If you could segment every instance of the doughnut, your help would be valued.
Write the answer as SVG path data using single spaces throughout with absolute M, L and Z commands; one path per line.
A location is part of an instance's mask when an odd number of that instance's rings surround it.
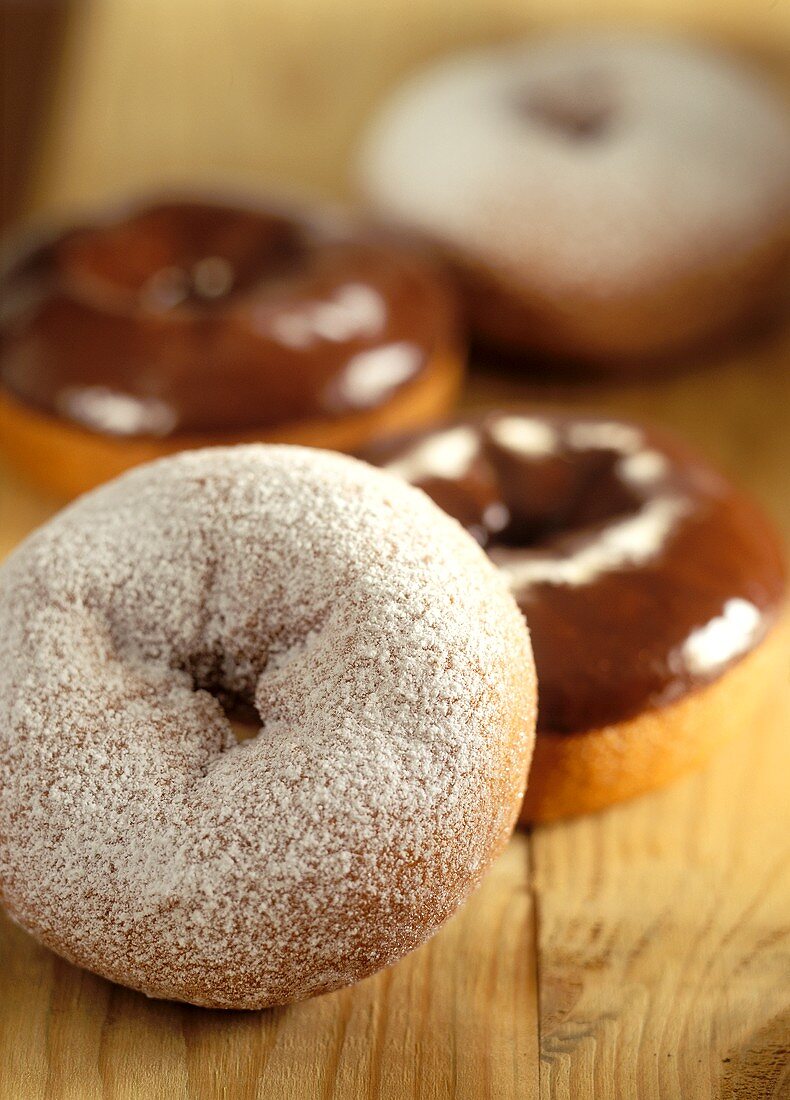
M 375 209 L 432 237 L 456 269 L 465 290 L 471 324 L 482 343 L 519 355 L 528 350 L 589 373 L 630 372 L 685 351 L 712 348 L 768 319 L 782 303 L 790 264 L 790 119 L 785 103 L 748 68 L 711 48 L 669 38 L 611 31 L 565 34 L 437 62 L 397 90 L 372 123 L 361 147 L 359 170 L 362 191 Z
M 523 823 L 548 821 L 602 808 L 660 786 L 705 761 L 735 731 L 755 727 L 786 654 L 782 612 L 785 589 L 783 557 L 776 533 L 754 502 L 681 442 L 651 427 L 596 416 L 514 412 L 491 413 L 381 445 L 372 457 L 381 466 L 420 487 L 473 534 L 501 570 L 529 622 L 539 682 L 539 707 L 535 753 L 521 818 Z
M 186 453 L 139 467 L 78 500 L 29 537 L 0 568 L 0 899 L 12 918 L 68 961 L 148 995 L 219 1008 L 255 1008 L 291 1002 L 353 983 L 398 959 L 433 934 L 475 887 L 510 835 L 522 797 L 534 733 L 536 689 L 528 632 L 508 588 L 476 543 L 421 492 L 350 457 L 300 447 L 256 444 Z M 234 700 L 255 704 L 261 728 L 253 740 L 235 741 L 227 715 Z
M 424 252 L 392 234 L 352 226 L 335 216 L 227 204 L 195 198 L 145 202 L 100 213 L 78 224 L 9 245 L 0 281 L 4 315 L 0 333 L 0 445 L 13 464 L 44 490 L 68 499 L 141 462 L 184 449 L 241 442 L 286 442 L 351 451 L 386 433 L 419 427 L 448 412 L 461 379 L 455 296 Z

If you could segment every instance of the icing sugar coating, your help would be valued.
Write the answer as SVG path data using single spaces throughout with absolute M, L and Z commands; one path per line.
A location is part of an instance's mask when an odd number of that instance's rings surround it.
M 508 836 L 520 804 L 534 728 L 535 685 L 527 630 L 507 588 L 473 540 L 422 493 L 351 458 L 301 448 L 252 446 L 193 452 L 142 467 L 81 499 L 23 542 L 0 569 L 0 895 L 13 918 L 69 960 L 149 994 L 219 1007 L 258 1007 L 295 1000 L 348 984 L 396 960 L 430 935 L 464 900 Z M 237 744 L 218 696 L 254 702 L 264 724 L 256 738 Z
M 454 424 L 436 431 L 383 445 L 372 457 L 380 465 L 424 489 L 476 537 L 502 571 L 530 624 L 540 687 L 539 732 L 576 733 L 628 719 L 648 708 L 657 708 L 714 679 L 761 642 L 775 620 L 784 599 L 784 569 L 778 537 L 758 508 L 715 470 L 666 434 L 638 425 L 594 416 L 501 414 Z
M 559 294 L 591 293 L 603 299 L 681 275 L 762 239 L 790 216 L 790 122 L 786 108 L 746 69 L 711 50 L 671 39 L 589 31 L 472 54 L 436 63 L 398 89 L 373 124 L 361 153 L 360 170 L 364 190 L 388 215 L 418 227 L 525 292 L 536 285 Z
M 329 419 L 380 406 L 424 372 L 433 355 L 455 343 L 455 306 L 433 265 L 402 241 L 353 229 L 336 219 L 312 219 L 272 211 L 187 201 L 154 204 L 107 214 L 19 251 L 0 280 L 4 309 L 0 380 L 15 397 L 44 412 L 104 434 L 126 437 L 254 430 L 320 418 Z

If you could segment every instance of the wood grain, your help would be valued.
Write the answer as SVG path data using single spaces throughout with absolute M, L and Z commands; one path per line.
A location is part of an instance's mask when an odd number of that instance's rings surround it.
M 286 1009 L 254 1014 L 211 1012 L 148 1000 L 60 962 L 0 916 L 0 1099 L 243 1098 L 574 1100 L 775 1100 L 790 1095 L 790 798 L 790 691 L 786 685 L 760 729 L 748 730 L 705 771 L 666 790 L 607 813 L 518 835 L 474 899 L 433 941 L 397 966 L 347 991 Z M 323 3 L 319 0 L 85 0 L 72 3 L 66 49 L 55 75 L 58 92 L 21 206 L 32 213 L 51 212 L 126 189 L 181 182 L 281 183 L 331 195 L 348 193 L 346 158 L 370 105 L 408 66 L 439 52 L 580 15 L 580 2 L 448 0 Z M 542 385 L 538 364 L 529 378 L 477 358 L 464 395 L 467 406 L 546 402 L 646 417 L 680 431 L 752 489 L 790 535 L 790 327 L 665 379 L 603 387 Z M 602 0 L 597 13 L 694 24 L 777 56 L 790 41 L 790 10 L 783 4 Z M 56 508 L 0 468 L 0 556 Z
M 786 776 L 777 773 L 776 764 L 787 758 L 786 725 L 773 721 L 730 746 L 706 773 L 684 781 L 668 791 L 589 820 L 546 829 L 533 836 L 536 894 L 539 899 L 543 1096 L 595 1096 L 688 1098 L 780 1096 L 781 1057 L 788 1057 L 788 947 L 787 816 L 776 811 L 786 797 Z

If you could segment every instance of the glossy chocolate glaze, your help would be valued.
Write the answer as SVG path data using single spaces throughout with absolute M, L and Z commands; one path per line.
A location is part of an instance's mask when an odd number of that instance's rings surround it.
M 639 425 L 590 417 L 496 414 L 387 444 L 366 457 L 419 486 L 473 534 L 505 573 L 530 626 L 539 681 L 539 731 L 569 734 L 599 728 L 674 701 L 691 690 L 714 679 L 763 640 L 783 601 L 785 580 L 782 552 L 773 528 L 753 502 L 677 441 Z
M 244 431 L 312 419 L 331 419 L 384 404 L 425 370 L 432 355 L 454 344 L 456 311 L 449 293 L 429 261 L 401 243 L 264 211 L 226 207 L 205 202 L 171 202 L 147 206 L 70 229 L 17 253 L 0 280 L 3 314 L 0 381 L 15 398 L 43 411 L 106 433 L 130 436 Z

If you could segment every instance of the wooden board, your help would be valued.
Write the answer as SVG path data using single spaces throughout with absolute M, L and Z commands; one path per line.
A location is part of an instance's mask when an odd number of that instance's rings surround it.
M 518 835 L 469 905 L 429 944 L 393 968 L 349 990 L 279 1011 L 226 1014 L 148 1001 L 61 962 L 0 916 L 0 1099 L 120 1098 L 387 1098 L 517 1100 L 633 1100 L 775 1100 L 790 1095 L 790 797 L 790 691 L 787 686 L 760 728 L 747 731 L 706 770 L 667 790 L 599 815 Z M 255 3 L 192 1 L 190 23 L 179 0 L 106 0 L 79 5 L 60 79 L 61 92 L 27 192 L 28 209 L 49 210 L 162 176 L 294 179 L 305 187 L 337 194 L 344 190 L 338 152 L 347 148 L 366 99 L 406 64 L 456 42 L 495 37 L 543 18 L 543 4 L 524 16 L 522 3 L 381 5 L 381 13 L 363 5 L 261 4 L 271 18 L 255 18 Z M 663 381 L 603 388 L 548 388 L 477 362 L 464 399 L 469 406 L 540 400 L 648 417 L 681 431 L 753 490 L 790 535 L 790 329 Z M 0 468 L 0 556 L 55 508 Z M 782 5 L 722 5 L 711 1 L 694 6 L 696 22 L 708 17 L 724 32 L 757 33 L 775 47 L 782 34 Z M 228 126 L 188 60 L 204 56 L 208 38 L 216 50 L 208 87 L 246 110 Z M 324 93 L 332 81 L 339 101 L 327 109 L 337 148 L 317 137 Z M 269 127 L 275 134 L 270 157 L 253 141 Z M 303 145 L 290 149 L 284 137 L 286 120 Z M 392 29 L 402 21 L 411 37 L 408 49 Z M 185 114 L 194 119 L 194 130 L 177 129 Z M 277 73 L 262 71 L 276 54 Z M 264 103 L 257 126 L 252 104 Z

